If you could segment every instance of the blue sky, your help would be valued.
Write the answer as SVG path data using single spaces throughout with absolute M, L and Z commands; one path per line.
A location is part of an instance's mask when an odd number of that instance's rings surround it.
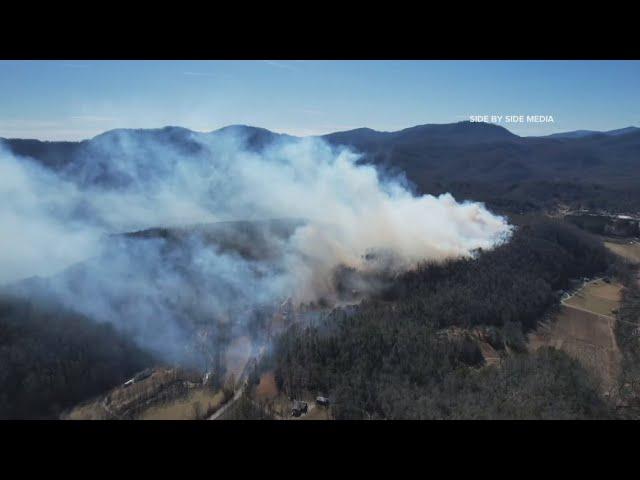
M 396 130 L 419 124 L 457 122 L 475 115 L 551 115 L 554 123 L 501 124 L 519 135 L 541 135 L 578 129 L 605 130 L 640 124 L 640 61 L 280 61 L 62 61 L 0 61 L 0 137 L 34 138 L 56 140 L 74 140 L 88 138 L 112 128 L 149 128 L 176 125 L 202 131 L 213 130 L 229 124 L 248 124 L 297 135 L 312 135 L 367 126 L 379 130 Z

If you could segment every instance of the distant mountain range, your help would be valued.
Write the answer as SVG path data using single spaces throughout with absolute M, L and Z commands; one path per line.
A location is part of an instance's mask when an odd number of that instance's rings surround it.
M 640 206 L 640 128 L 630 127 L 604 132 L 581 130 L 540 137 L 521 137 L 498 125 L 465 121 L 451 124 L 426 124 L 392 132 L 382 132 L 366 128 L 332 133 L 320 137 L 332 144 L 348 146 L 363 154 L 362 162 L 377 164 L 389 172 L 403 172 L 419 193 L 440 193 L 448 191 L 459 197 L 481 200 L 498 209 L 521 210 L 544 208 L 556 203 L 633 212 Z M 45 142 L 37 140 L 0 139 L 16 155 L 29 157 L 54 170 L 60 170 L 72 164 L 75 159 L 83 157 L 108 166 L 112 152 L 106 145 L 117 147 L 122 132 L 128 132 L 132 142 L 142 145 L 149 139 L 184 153 L 197 153 L 202 147 L 193 137 L 213 138 L 231 130 L 243 136 L 248 147 L 258 151 L 277 139 L 295 138 L 256 127 L 234 125 L 207 133 L 195 132 L 179 127 L 166 127 L 161 129 L 113 130 L 81 142 Z M 93 177 L 90 181 L 107 181 Z
M 623 134 L 638 132 L 640 128 L 633 126 L 629 127 L 606 131 L 579 130 L 548 135 L 547 137 L 554 138 L 581 138 L 594 135 L 606 135 L 610 136 L 625 135 Z

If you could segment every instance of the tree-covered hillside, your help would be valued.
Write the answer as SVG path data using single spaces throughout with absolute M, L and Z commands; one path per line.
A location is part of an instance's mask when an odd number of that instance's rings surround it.
M 99 324 L 54 304 L 46 304 L 5 296 L 0 297 L 0 419 L 39 419 L 56 418 L 65 409 L 105 391 L 120 383 L 140 370 L 152 365 L 153 359 L 129 341 L 119 336 L 110 324 Z
M 609 256 L 602 245 L 572 226 L 550 221 L 537 221 L 520 227 L 511 241 L 490 252 L 480 252 L 477 259 L 451 261 L 441 265 L 424 265 L 399 277 L 393 286 L 375 298 L 365 301 L 354 311 L 336 311 L 320 324 L 306 329 L 291 329 L 277 342 L 271 362 L 279 385 L 288 395 L 297 396 L 306 390 L 332 396 L 336 418 L 601 418 L 610 414 L 598 395 L 596 384 L 581 366 L 561 352 L 543 350 L 534 354 L 526 354 L 523 333 L 532 328 L 559 299 L 556 291 L 567 286 L 571 278 L 605 272 L 609 265 Z M 498 350 L 508 348 L 512 355 L 502 366 L 477 369 L 484 362 L 475 336 L 468 333 L 471 327 L 482 327 L 489 342 Z

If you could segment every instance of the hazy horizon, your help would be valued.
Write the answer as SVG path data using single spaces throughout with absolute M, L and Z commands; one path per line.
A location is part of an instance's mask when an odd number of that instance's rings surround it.
M 56 61 L 0 61 L 0 137 L 48 140 L 83 140 L 116 128 L 158 128 L 174 125 L 197 131 L 212 131 L 228 125 L 250 125 L 296 136 L 313 136 L 365 127 L 380 131 L 394 131 L 418 125 L 452 123 L 483 115 L 537 115 L 553 117 L 553 122 L 497 123 L 519 136 L 540 136 L 577 130 L 606 131 L 640 124 L 640 92 L 637 81 L 640 75 L 640 62 L 636 61 L 100 61 L 60 60 Z
M 461 123 L 466 120 L 462 120 L 458 122 L 436 123 L 425 123 L 412 125 L 396 130 L 383 130 L 373 129 L 366 126 L 356 127 L 352 129 L 344 130 L 329 131 L 317 134 L 302 135 L 298 135 L 285 131 L 272 130 L 259 125 L 243 124 L 239 124 L 225 125 L 221 127 L 206 131 L 193 129 L 179 125 L 168 124 L 155 127 L 116 127 L 112 129 L 101 131 L 90 137 L 74 139 L 53 139 L 29 137 L 9 137 L 0 135 L 0 138 L 11 139 L 47 141 L 53 142 L 60 141 L 77 142 L 89 140 L 106 133 L 118 130 L 161 130 L 167 128 L 184 128 L 191 131 L 199 133 L 210 133 L 230 127 L 242 127 L 264 129 L 276 133 L 298 138 L 306 138 L 321 137 L 325 135 L 361 129 L 367 129 L 383 133 L 391 133 L 409 129 L 420 126 L 427 125 L 447 125 L 455 123 Z M 588 129 L 580 129 L 558 132 L 552 134 L 536 135 L 519 135 L 510 128 L 503 125 L 497 125 L 512 133 L 521 137 L 533 137 L 544 136 L 562 133 L 568 133 L 582 131 L 592 131 Z M 636 125 L 625 125 L 610 129 L 597 131 L 593 130 L 595 132 L 605 132 L 625 129 L 626 128 L 640 128 Z M 477 123 L 484 123 L 492 125 L 496 124 L 489 122 L 474 122 Z

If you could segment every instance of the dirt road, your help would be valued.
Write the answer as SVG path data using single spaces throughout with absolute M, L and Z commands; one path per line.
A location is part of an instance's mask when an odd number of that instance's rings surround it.
M 239 379 L 239 385 L 233 397 L 223 405 L 206 420 L 216 420 L 221 418 L 224 414 L 234 403 L 240 399 L 242 395 L 248 387 L 248 379 L 251 369 L 257 364 L 264 353 L 266 347 L 261 346 L 256 354 L 256 356 L 249 360 L 245 365 Z
M 247 387 L 248 382 L 246 378 L 241 385 L 237 390 L 233 397 L 222 406 L 213 414 L 207 420 L 216 420 L 220 418 L 236 401 L 240 399 L 242 395 L 245 391 Z

